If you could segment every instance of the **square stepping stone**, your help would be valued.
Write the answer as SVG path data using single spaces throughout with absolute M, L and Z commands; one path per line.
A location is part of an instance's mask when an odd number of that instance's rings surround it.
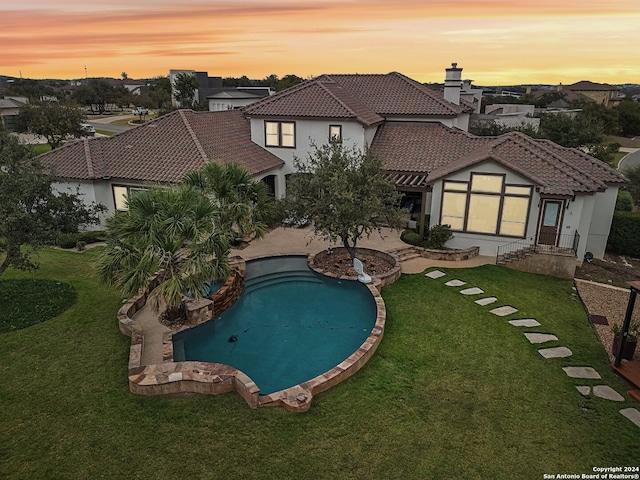
M 541 325 L 537 320 L 533 319 L 519 319 L 515 320 L 511 320 L 507 322 L 513 326 L 522 327 L 536 327 Z
M 477 287 L 472 287 L 474 288 L 468 288 L 460 291 L 461 294 L 466 295 L 476 295 L 484 293 L 485 292 L 481 289 Z
M 570 349 L 566 347 L 555 347 L 551 348 L 539 349 L 538 351 L 543 357 L 547 359 L 554 358 L 561 358 L 568 357 L 572 355 L 572 353 Z
M 525 337 L 529 340 L 530 343 L 534 344 L 538 344 L 547 342 L 552 341 L 556 341 L 559 339 L 554 335 L 550 334 L 534 333 L 524 333 Z
M 628 408 L 620 410 L 620 413 L 631 421 L 637 426 L 640 427 L 640 411 L 634 408 Z
M 481 299 L 475 301 L 475 303 L 479 305 L 484 306 L 488 305 L 497 301 L 497 298 L 495 297 L 489 297 Z
M 425 274 L 425 276 L 430 278 L 435 279 L 442 277 L 446 275 L 445 273 L 438 270 L 435 270 Z
M 576 386 L 576 388 L 580 393 L 580 394 L 584 396 L 588 396 L 590 394 L 591 388 L 590 386 Z
M 624 397 L 614 390 L 614 389 L 607 385 L 598 385 L 593 387 L 593 392 L 594 396 L 608 400 L 620 402 L 624 401 Z
M 489 311 L 493 314 L 501 317 L 506 316 L 512 314 L 518 311 L 517 309 L 511 306 L 502 306 L 504 307 L 499 307 Z
M 446 286 L 456 287 L 461 286 L 466 284 L 466 282 L 456 279 L 445 283 Z
M 596 370 L 591 367 L 563 367 L 563 369 L 568 376 L 572 378 L 598 379 L 602 378 L 601 377 Z

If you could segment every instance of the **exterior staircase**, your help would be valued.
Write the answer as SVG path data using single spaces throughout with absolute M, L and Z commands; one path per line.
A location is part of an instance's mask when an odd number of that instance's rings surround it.
M 500 265 L 505 265 L 510 262 L 516 260 L 522 259 L 533 254 L 536 250 L 534 245 L 527 245 L 515 250 L 503 253 L 497 255 L 496 263 Z
M 416 258 L 422 257 L 416 248 L 412 246 L 402 247 L 394 250 L 391 252 L 398 256 L 401 261 L 402 262 Z

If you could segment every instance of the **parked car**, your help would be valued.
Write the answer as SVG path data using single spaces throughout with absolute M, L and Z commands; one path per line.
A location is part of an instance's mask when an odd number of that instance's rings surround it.
M 149 114 L 148 113 L 148 109 L 143 107 L 136 107 L 132 109 L 132 114 L 135 115 L 141 116 Z
M 94 136 L 96 132 L 95 128 L 91 125 L 88 123 L 81 123 L 80 126 L 80 131 L 85 135 L 90 136 Z

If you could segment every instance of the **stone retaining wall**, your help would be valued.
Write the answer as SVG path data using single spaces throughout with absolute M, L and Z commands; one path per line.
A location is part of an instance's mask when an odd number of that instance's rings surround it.
M 445 249 L 441 250 L 431 249 L 426 249 L 422 247 L 414 247 L 421 257 L 434 260 L 453 261 L 459 261 L 471 259 L 479 255 L 479 246 L 475 246 L 467 249 Z
M 364 272 L 371 276 L 374 281 L 373 283 L 379 291 L 383 287 L 391 284 L 400 278 L 401 274 L 401 262 L 398 256 L 394 254 L 367 248 L 357 248 L 358 255 L 382 259 L 393 266 L 389 271 L 382 274 L 371 274 L 371 272 Z M 323 270 L 317 263 L 326 259 L 328 255 L 325 249 L 315 254 L 309 255 L 308 260 L 308 264 L 310 268 L 320 274 L 334 278 L 338 278 L 357 281 L 357 275 L 351 276 L 339 276 L 329 271 Z M 343 252 L 347 249 L 343 247 L 336 247 L 332 249 L 334 253 Z

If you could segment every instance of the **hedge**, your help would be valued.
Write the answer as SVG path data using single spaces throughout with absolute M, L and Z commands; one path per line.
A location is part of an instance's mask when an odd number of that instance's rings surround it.
M 615 211 L 608 240 L 607 249 L 612 252 L 636 258 L 640 258 L 640 212 Z

